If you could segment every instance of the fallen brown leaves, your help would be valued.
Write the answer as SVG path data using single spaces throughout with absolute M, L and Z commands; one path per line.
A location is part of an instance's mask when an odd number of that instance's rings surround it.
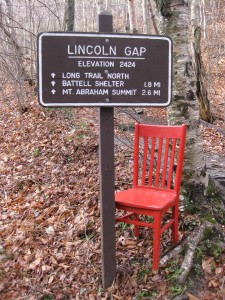
M 219 155 L 224 156 L 225 150 L 225 136 L 219 132 L 216 131 L 216 126 L 213 130 L 213 128 L 204 128 L 202 127 L 203 142 L 203 146 L 205 151 L 210 153 Z M 218 129 L 224 127 L 224 133 L 225 131 L 225 126 L 222 127 L 218 126 Z
M 160 274 L 154 276 L 151 271 L 152 239 L 150 231 L 144 230 L 142 240 L 135 240 L 131 228 L 117 225 L 116 237 L 117 275 L 113 286 L 106 291 L 102 290 L 101 279 L 100 222 L 99 213 L 99 174 L 98 151 L 98 121 L 97 112 L 92 109 L 44 109 L 38 106 L 36 100 L 31 103 L 27 112 L 22 114 L 18 111 L 13 98 L 9 96 L 6 103 L 5 98 L 1 98 L 0 125 L 0 191 L 1 203 L 0 226 L 0 299 L 92 299 L 120 299 L 124 300 L 145 299 L 166 299 L 171 293 L 170 287 L 171 282 L 166 278 L 175 271 L 171 269 L 162 269 Z M 126 131 L 125 136 L 121 136 L 122 141 L 127 140 L 131 148 L 125 147 L 121 141 L 116 144 L 116 188 L 127 188 L 131 182 L 132 158 L 132 143 L 133 135 Z M 204 285 L 211 290 L 218 290 L 218 284 L 223 284 L 219 278 L 224 276 L 224 266 L 219 266 L 215 269 L 221 274 L 208 274 Z M 167 251 L 171 246 L 170 232 L 163 236 L 162 243 L 162 252 Z M 189 221 L 181 219 L 182 224 Z M 182 236 L 188 234 L 183 231 Z

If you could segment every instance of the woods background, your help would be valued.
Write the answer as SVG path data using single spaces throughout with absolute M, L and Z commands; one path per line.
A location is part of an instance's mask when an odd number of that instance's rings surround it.
M 5 80 L 13 80 L 14 84 L 17 83 L 15 90 L 20 102 L 25 98 L 22 92 L 21 85 L 23 80 L 28 80 L 30 84 L 33 84 L 36 78 L 37 69 L 37 53 L 36 48 L 38 32 L 47 31 L 62 31 L 66 30 L 75 31 L 97 31 L 97 16 L 100 11 L 105 10 L 109 11 L 113 16 L 114 31 L 123 33 L 128 32 L 134 32 L 152 34 L 158 34 L 160 30 L 157 25 L 156 18 L 157 13 L 155 9 L 156 1 L 144 0 L 120 1 L 122 0 L 106 1 L 101 0 L 79 1 L 74 0 L 66 1 L 49 0 L 51 1 L 28 0 L 20 1 L 2 0 L 0 4 L 0 40 L 1 38 L 0 53 L 1 65 L 7 77 Z M 224 27 L 223 21 L 225 13 L 223 7 L 224 1 L 200 0 L 195 8 L 197 15 L 198 27 L 201 27 L 202 32 L 201 43 L 201 50 L 204 54 L 206 73 L 204 78 L 209 98 L 217 97 L 218 91 L 218 87 L 214 86 L 214 77 L 223 79 L 224 41 L 223 35 Z M 182 0 L 172 1 L 172 7 L 179 13 L 179 5 L 186 2 Z M 164 2 L 168 4 L 171 1 L 157 1 L 157 8 L 163 7 L 164 14 L 166 14 L 166 10 Z M 222 99 L 220 109 L 224 112 L 223 101 Z

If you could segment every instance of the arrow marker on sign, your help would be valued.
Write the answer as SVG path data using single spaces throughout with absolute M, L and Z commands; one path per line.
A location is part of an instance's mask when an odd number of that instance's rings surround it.
M 51 75 L 52 78 L 55 78 L 55 75 L 57 74 L 53 73 Z
M 52 86 L 54 86 L 56 82 L 54 81 L 51 82 Z
M 56 92 L 54 89 L 50 91 L 52 92 L 51 93 L 54 95 Z

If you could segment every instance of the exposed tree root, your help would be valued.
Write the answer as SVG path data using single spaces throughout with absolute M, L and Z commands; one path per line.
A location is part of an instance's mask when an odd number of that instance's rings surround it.
M 171 251 L 164 256 L 160 261 L 160 266 L 164 266 L 166 263 L 179 254 L 184 250 L 186 250 L 186 252 L 182 265 L 181 264 L 182 273 L 178 276 L 177 281 L 180 284 L 184 284 L 193 264 L 193 260 L 196 248 L 201 241 L 204 240 L 206 231 L 209 229 L 214 229 L 217 231 L 219 231 L 223 239 L 225 240 L 225 233 L 218 224 L 212 224 L 208 222 L 204 222 L 200 227 L 195 228 L 195 230 L 179 245 Z

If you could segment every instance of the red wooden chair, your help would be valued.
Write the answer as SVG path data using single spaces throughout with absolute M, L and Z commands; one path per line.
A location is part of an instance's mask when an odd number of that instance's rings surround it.
M 135 124 L 134 151 L 133 187 L 131 189 L 120 191 L 115 194 L 115 200 L 116 208 L 129 213 L 116 219 L 116 222 L 124 222 L 130 224 L 134 224 L 134 232 L 136 237 L 139 237 L 139 227 L 145 226 L 153 229 L 153 258 L 152 269 L 154 273 L 158 273 L 160 253 L 160 238 L 162 233 L 171 226 L 172 232 L 173 242 L 177 244 L 178 238 L 178 211 L 179 199 L 185 143 L 186 129 L 186 125 L 178 126 L 159 126 L 155 125 Z M 153 223 L 146 222 L 140 219 L 144 217 L 139 215 L 146 215 L 152 217 Z M 166 213 L 170 218 L 165 224 L 161 220 Z

